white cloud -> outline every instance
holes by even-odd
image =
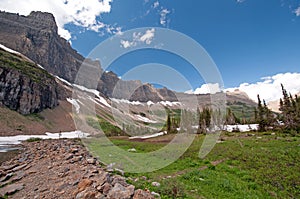
[[[295,13],[297,17],[300,16],[300,6],[293,12]]]
[[[124,40],[121,40],[121,46],[126,49],[127,48],[128,48],[134,45],[134,44],[135,43]]]
[[[111,4],[112,0],[87,0],[83,1],[73,0],[44,0],[40,1],[32,0],[11,0],[7,1],[1,0],[1,10],[4,10],[8,12],[18,13],[22,15],[28,15],[32,11],[38,11],[49,12],[54,15],[59,28],[58,29],[60,35],[66,39],[72,38],[70,32],[63,28],[65,24],[71,23],[97,32],[103,28],[107,28],[108,25],[105,25],[104,23],[97,20],[97,17],[104,13],[108,13],[111,12]],[[111,28],[116,29],[116,27],[108,26]]]
[[[121,47],[126,48],[132,47],[137,45],[139,43],[143,43],[149,45],[152,43],[153,39],[155,36],[155,30],[153,27],[152,29],[147,29],[145,33],[138,32],[140,33],[135,32],[133,33],[133,37],[132,41],[125,40],[121,40]]]
[[[285,73],[283,74],[281,73],[276,75],[262,78],[262,81],[253,84],[245,83],[241,84],[239,87],[226,89],[226,91],[233,91],[237,89],[244,92],[248,94],[248,95],[252,100],[257,101],[257,94],[259,94],[261,99],[265,99],[267,102],[272,101],[278,100],[282,97],[281,84],[283,84],[287,91],[291,93],[293,95],[299,93],[300,89],[300,73]]]
[[[164,26],[166,25],[167,21],[167,15],[171,12],[167,9],[162,9],[160,13],[160,24]]]
[[[158,6],[161,4],[157,1],[153,3],[153,7],[154,9],[158,7]]]
[[[150,44],[151,44],[153,39],[155,35],[155,29],[153,28],[148,30],[147,30],[145,34],[140,37],[140,41],[143,42],[144,42],[149,45]]]
[[[236,0],[237,3],[242,3],[246,0]]]
[[[214,94],[218,92],[221,92],[221,89],[218,83],[207,83],[209,84],[204,84],[199,88],[198,88],[194,91],[190,90],[185,92],[185,93],[190,94]]]

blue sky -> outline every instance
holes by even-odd
[[[79,12],[72,12],[73,8],[78,10],[78,5],[72,4],[73,0],[63,3],[69,8],[58,9],[60,5],[37,5],[25,8],[19,5],[14,7],[5,4],[6,0],[2,0],[2,9],[26,14],[31,9],[53,11],[59,26],[70,34],[72,46],[82,55],[87,56],[98,44],[111,36],[134,28],[147,27],[163,27],[178,31],[190,37],[202,45],[217,65],[223,79],[225,88],[240,88],[242,83],[255,84],[263,83],[269,84],[279,80],[273,78],[280,74],[292,73],[293,81],[300,81],[299,77],[300,69],[300,0],[272,0],[268,1],[256,0],[184,0],[103,0],[103,10],[92,10],[93,6],[97,6],[97,0],[83,1],[82,7],[88,4],[92,5],[85,15],[75,15]],[[177,69],[190,79],[194,90],[205,83],[193,70],[189,70],[189,63],[169,53],[156,50],[144,50],[125,55],[115,62],[110,69],[121,76],[135,66],[154,62],[164,64]],[[88,15],[92,15],[90,21],[82,19]],[[64,10],[68,13],[64,16],[60,13]],[[300,88],[298,84],[290,89],[296,87]],[[33,0],[27,0],[31,4]],[[261,87],[254,87],[255,90]],[[261,77],[269,77],[264,79]]]
[[[150,1],[146,3],[139,0],[115,0],[112,4],[111,13],[101,15],[102,20],[109,24],[116,24],[121,27],[123,31],[134,28],[148,26],[156,26],[163,27],[160,23],[160,16],[159,11],[163,8],[171,11],[167,16],[167,28],[179,31],[189,36],[199,42],[207,51],[211,56],[217,65],[221,73],[226,88],[235,87],[244,82],[253,83],[259,81],[261,77],[273,75],[278,73],[293,72],[300,72],[300,18],[293,12],[300,4],[295,1],[275,1],[247,0],[241,3],[231,0],[226,0],[222,1],[216,0],[199,1],[191,0],[184,1],[180,0],[163,0],[159,1],[159,9],[151,9],[155,1]],[[75,30],[71,28],[72,35],[77,40],[72,40],[73,47],[85,56],[100,42],[107,36],[99,37],[98,33],[86,31],[85,33],[79,33]],[[143,53],[136,53],[137,56],[128,56],[128,59],[122,58],[123,63],[119,63],[119,67],[115,67],[114,71],[122,75],[122,68],[127,69],[138,64],[147,63],[150,61],[159,61],[165,63],[169,63],[168,58],[161,54],[161,59],[149,58],[151,53],[147,52],[144,60]],[[197,86],[197,80],[194,80],[194,87],[200,86],[201,80]],[[174,67],[178,67],[182,62],[174,63]],[[151,11],[147,16],[144,16],[150,8]],[[129,60],[136,60],[132,62]]]

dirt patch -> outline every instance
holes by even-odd
[[[41,135],[47,132],[54,132],[52,133],[63,132],[74,131],[75,127],[74,122],[72,118],[72,105],[66,101],[59,101],[60,105],[53,109],[47,109],[42,112],[38,114],[34,114],[26,116],[20,114],[5,107],[0,107],[0,136],[26,135]]]

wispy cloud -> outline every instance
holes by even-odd
[[[294,10],[294,12],[297,17],[300,16],[300,5],[298,8]]]
[[[153,7],[154,9],[158,7],[160,5],[159,1],[157,1],[153,3]]]
[[[171,21],[169,16],[172,12],[171,13],[170,9],[166,8],[161,4],[159,0],[155,0],[157,1],[151,2],[151,5],[140,18],[143,18],[147,16],[151,13],[155,13],[156,16],[158,13],[159,19],[159,24],[163,26],[167,26],[170,22]],[[149,6],[150,2],[149,0],[145,0],[144,3],[145,4],[149,4],[145,6]],[[135,17],[134,21],[136,19]]]
[[[122,40],[120,41],[121,47],[126,48],[134,47],[135,46],[140,43],[146,44],[149,45],[152,43],[153,39],[155,36],[155,29],[153,28],[151,29],[147,29],[145,33],[139,32],[134,32],[132,36],[132,40]]]
[[[242,3],[246,0],[236,0],[237,3]]]
[[[102,30],[117,30],[112,32],[118,32],[119,27],[106,24],[102,21],[99,21],[99,16],[104,13],[110,13],[112,8],[111,9],[111,4],[112,0],[90,0],[86,1],[70,0],[61,0],[57,1],[49,0],[38,1],[34,0],[12,0],[8,1],[1,1],[1,10],[17,13],[24,15],[28,15],[32,10],[48,12],[53,13],[58,24],[59,34],[67,40],[71,39],[71,33],[63,27],[67,24],[72,23],[78,26],[94,31],[98,32]]]
[[[171,13],[170,12],[168,9],[162,9],[160,12],[160,24],[164,26],[168,25],[167,24],[168,19],[167,21],[167,15]]]

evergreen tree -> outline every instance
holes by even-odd
[[[227,108],[226,119],[226,124],[230,125],[234,125],[238,123],[237,120],[236,116],[235,115],[232,111],[231,108]]]
[[[198,108],[197,110],[198,118],[199,119],[198,122],[198,127],[199,125],[198,129],[197,133],[203,134],[201,133],[206,133],[208,128],[210,128],[211,124],[212,116],[212,110],[210,108],[206,107],[204,107],[201,112]]]
[[[167,124],[167,132],[170,133],[171,131],[171,121],[170,114],[168,111],[167,121],[166,126]]]
[[[265,131],[266,129],[267,123],[266,125],[265,114],[265,106],[263,106],[259,95],[257,95],[258,101],[258,117],[259,131]],[[265,102],[264,103],[265,105]]]
[[[289,130],[295,130],[298,132],[300,132],[300,101],[297,95],[294,99],[290,93],[289,96],[283,85],[281,85],[282,89],[283,99],[280,99],[280,109],[282,116],[282,120],[284,123],[285,128]]]
[[[258,122],[258,114],[256,106],[254,109],[254,121],[255,123]]]

